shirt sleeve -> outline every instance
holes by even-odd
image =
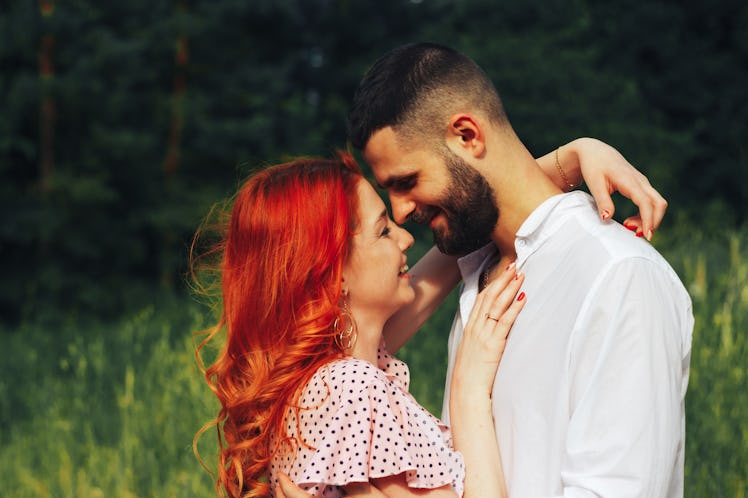
[[[685,429],[684,399],[688,378],[693,320],[690,299],[675,275],[653,262],[638,257],[615,264],[599,281],[586,304],[575,327],[571,348],[570,373],[570,419],[561,476],[564,497],[669,497],[675,488],[681,490]]]
[[[347,390],[340,406],[320,442],[316,446],[316,451],[297,480],[297,484],[320,484],[341,486],[354,482],[365,482],[371,479],[404,473],[409,487],[420,488],[434,488],[450,484],[461,490],[464,471],[462,456],[449,448],[442,435],[446,428],[438,424],[436,419],[414,402],[410,396],[378,373],[366,386],[357,390]]]

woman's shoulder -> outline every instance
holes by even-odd
[[[416,402],[407,394],[409,378],[407,367],[400,361],[387,354],[380,354],[377,365],[365,360],[349,357],[334,360],[320,367],[302,389],[299,406],[307,410],[328,414],[344,407],[357,406],[363,404],[370,406],[392,398],[391,409],[399,410],[402,404],[408,405]]]
[[[301,406],[313,406],[322,403],[330,403],[334,405],[342,399],[351,397],[368,390],[373,386],[387,385],[387,376],[383,371],[368,361],[349,357],[332,361],[320,367],[312,376],[302,390]]]

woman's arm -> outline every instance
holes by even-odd
[[[511,263],[478,297],[467,321],[462,339],[458,349],[450,387],[450,421],[455,449],[463,454],[466,469],[465,488],[464,496],[469,498],[481,496],[506,497],[503,471],[494,424],[491,395],[494,381],[510,329],[526,301],[524,294],[517,295],[524,278],[522,274],[517,274],[515,264]]]
[[[400,309],[386,322],[383,332],[388,351],[395,353],[413,336],[459,282],[461,278],[456,261],[456,257],[443,254],[434,245],[409,271],[416,296],[412,303]]]
[[[279,484],[275,489],[275,494],[276,498],[311,498],[311,496],[295,485],[287,475],[283,473],[279,473]],[[354,483],[344,486],[345,492],[347,497],[368,498],[387,498],[389,497],[370,483]]]
[[[279,484],[275,489],[275,494],[276,498],[313,498],[307,493],[293,483],[289,477],[285,474],[279,472]],[[345,486],[346,496],[362,498],[388,498],[387,496],[370,483],[354,483]]]
[[[390,476],[371,480],[374,484],[373,488],[388,498],[412,498],[417,497],[440,498],[460,498],[453,488],[449,485],[438,488],[413,488],[408,486],[406,481],[405,474],[401,474],[394,476]],[[355,495],[356,496],[369,498],[377,495],[369,494]],[[345,486],[346,493],[348,496],[348,486]]]

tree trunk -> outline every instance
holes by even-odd
[[[173,89],[171,99],[171,115],[166,154],[163,164],[163,169],[167,190],[180,165],[181,139],[184,120],[184,104],[186,85],[186,72],[189,59],[188,40],[184,32],[180,32],[177,36],[174,64]],[[177,238],[172,229],[166,228],[161,233],[161,284],[166,287],[173,287],[175,280],[175,274],[172,254]],[[177,16],[183,16],[187,11],[187,0],[176,0]]]
[[[38,60],[39,64],[40,104],[39,129],[39,190],[45,197],[50,187],[50,178],[54,170],[54,142],[56,111],[55,101],[51,89],[52,83],[54,78],[53,51],[55,43],[55,38],[53,34],[48,32],[43,35],[40,41]],[[43,20],[50,20],[54,10],[54,0],[40,0],[39,5]]]
[[[181,137],[184,119],[184,97],[186,86],[186,69],[189,58],[188,41],[185,33],[179,33],[176,42],[175,62],[173,82],[173,91],[171,101],[171,116],[166,155],[163,166],[164,171],[167,177],[174,175],[179,166],[181,143]],[[187,11],[186,0],[177,0],[177,10],[181,14]]]

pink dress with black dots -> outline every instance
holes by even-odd
[[[413,488],[435,488],[450,484],[461,497],[465,473],[462,455],[452,449],[451,436],[448,428],[415,401],[408,391],[409,373],[407,366],[393,357],[381,345],[378,356],[378,367],[364,360],[349,358],[334,361],[320,368],[305,387],[300,398],[298,414],[292,409],[288,411],[284,421],[287,435],[296,438],[299,433],[306,444],[296,444],[295,451],[287,445],[273,459],[270,470],[270,483],[274,489],[279,471],[287,473],[295,483],[315,497],[344,497],[341,487],[346,484],[405,473],[407,485]]]

